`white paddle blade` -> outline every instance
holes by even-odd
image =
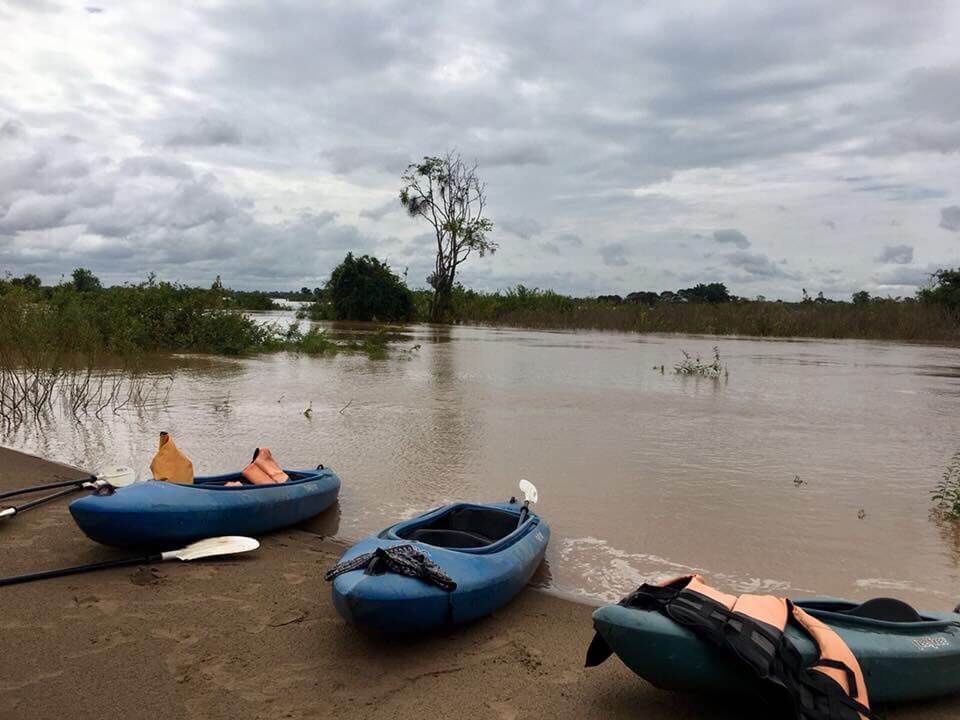
[[[113,466],[104,469],[96,475],[97,481],[102,481],[116,488],[128,486],[136,482],[136,476],[135,472],[132,468],[125,466]]]
[[[163,553],[163,560],[177,559],[187,561],[209,557],[247,552],[257,549],[260,544],[257,539],[241,536],[222,536],[201,540],[189,545],[184,548]]]
[[[519,488],[524,495],[527,502],[531,504],[536,504],[538,500],[538,492],[536,487],[530,482],[525,479],[521,479],[519,483]]]

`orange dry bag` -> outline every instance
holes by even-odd
[[[192,484],[194,477],[193,463],[178,449],[170,435],[166,432],[161,432],[158,450],[151,462],[150,467],[154,479],[186,484]]]

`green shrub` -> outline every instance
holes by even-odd
[[[941,269],[933,274],[933,287],[921,289],[917,295],[922,302],[943,307],[951,312],[960,313],[960,269]]]
[[[356,257],[349,252],[344,260],[332,273],[327,286],[336,319],[367,321],[409,321],[413,314],[413,298],[411,292],[397,275],[382,261],[367,255]]]
[[[340,349],[338,344],[329,337],[326,331],[321,330],[315,327],[311,327],[305,334],[300,335],[292,346],[292,349],[312,355],[327,354],[334,354]]]

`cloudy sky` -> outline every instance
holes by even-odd
[[[937,266],[960,265],[960,6],[951,0],[806,2],[562,2],[555,0],[432,3],[290,0],[207,2],[0,0],[0,272],[35,272],[49,283],[82,264],[110,283],[137,280],[152,270],[164,279],[207,284],[218,274],[233,288],[318,286],[348,250],[377,254],[419,286],[433,265],[427,227],[403,215],[397,197],[400,175],[409,161],[453,147],[480,164],[501,249],[494,257],[472,260],[462,277],[472,287],[495,289],[518,283],[583,294],[672,288],[723,280],[737,295],[797,298],[803,288],[841,298],[860,288],[891,295],[911,294]]]

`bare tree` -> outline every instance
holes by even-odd
[[[449,151],[442,157],[424,157],[422,162],[410,164],[402,176],[403,186],[400,192],[400,200],[411,217],[423,217],[434,229],[437,244],[435,268],[428,281],[434,291],[430,312],[431,322],[443,322],[450,308],[451,297],[458,268],[474,253],[482,256],[496,251],[497,245],[486,237],[493,229],[493,222],[483,215],[486,204],[485,186],[477,176],[477,164],[467,165],[456,151]]]

